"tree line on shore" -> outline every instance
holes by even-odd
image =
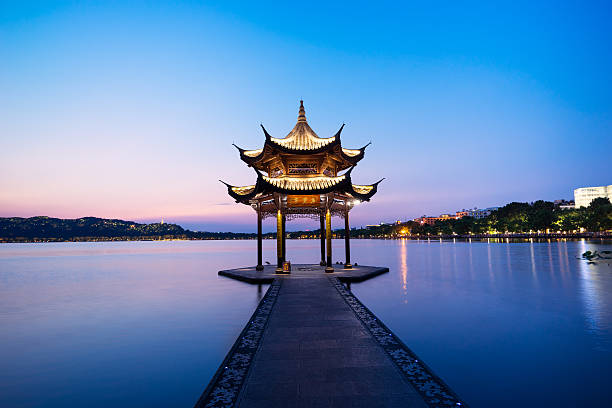
[[[597,198],[587,207],[572,209],[562,209],[551,202],[539,200],[532,203],[526,203],[512,202],[492,212],[489,216],[479,219],[468,217],[437,221],[434,225],[422,224],[411,221],[394,226],[391,233],[397,235],[451,235],[525,233],[557,233],[599,232],[612,230],[612,205],[608,198]]]

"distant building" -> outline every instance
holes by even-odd
[[[562,210],[570,210],[575,208],[575,202],[572,200],[566,200],[563,199],[559,200],[555,200],[554,203],[555,206]]]
[[[438,217],[433,217],[421,216],[423,217],[416,218],[412,221],[422,224],[424,224],[433,225],[438,219]]]
[[[607,186],[589,187],[578,188],[574,190],[574,194],[575,208],[588,207],[593,200],[597,198],[609,198],[612,202],[612,184]]]
[[[484,218],[490,215],[494,211],[500,207],[490,207],[485,209],[480,209],[476,208],[467,210],[465,209],[456,212],[454,215],[450,214],[442,214],[438,216],[434,216],[430,217],[424,215],[421,217],[413,219],[413,221],[422,224],[434,225],[438,221],[443,221],[453,219],[459,219],[468,216],[478,219]]]
[[[457,217],[453,215],[447,214],[441,214],[440,216],[434,217],[423,216],[415,219],[412,221],[422,224],[434,225],[437,221],[441,221],[453,219],[457,219]]]
[[[491,207],[484,209],[480,209],[476,208],[472,209],[458,211],[456,214],[456,218],[461,218],[467,216],[469,216],[478,219],[486,218],[488,216],[494,211],[498,209],[500,207]]]
[[[390,225],[383,222],[379,223],[381,224],[376,224],[366,225],[366,229],[370,230],[378,228],[382,226],[389,225]]]

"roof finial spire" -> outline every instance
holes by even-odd
[[[308,122],[306,121],[305,110],[303,104],[303,100],[300,100],[300,105],[298,119],[298,123],[301,122]]]

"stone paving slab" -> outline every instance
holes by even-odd
[[[315,275],[310,279],[284,279],[275,305],[262,338],[262,343],[253,361],[251,369],[238,400],[237,406],[247,408],[264,406],[269,407],[319,406],[323,407],[363,405],[362,397],[367,397],[378,406],[427,407],[420,395],[406,380],[368,332],[349,306],[325,276]]]
[[[237,406],[247,408],[264,406],[269,407],[319,406],[324,407],[356,405],[363,396],[379,401],[373,406],[427,407],[420,395],[404,378],[397,368],[368,332],[349,306],[325,276],[314,276],[310,279],[295,279],[284,279],[275,305],[271,313],[258,350],[238,400]]]
[[[325,267],[317,264],[293,264],[291,274],[279,274],[275,273],[276,265],[264,265],[264,270],[256,271],[255,266],[218,271],[218,275],[249,283],[258,284],[270,283],[277,278],[285,278],[289,277],[296,278],[309,278],[313,275],[321,275],[334,276],[343,282],[362,282],[369,279],[389,271],[388,267],[365,266],[357,265],[350,269],[344,269],[342,264],[334,264],[334,273],[325,273]]]

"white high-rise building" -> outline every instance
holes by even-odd
[[[592,201],[597,198],[608,198],[612,203],[612,184],[607,186],[589,187],[578,188],[574,190],[574,199],[576,208],[584,207],[588,207],[591,202]]]

